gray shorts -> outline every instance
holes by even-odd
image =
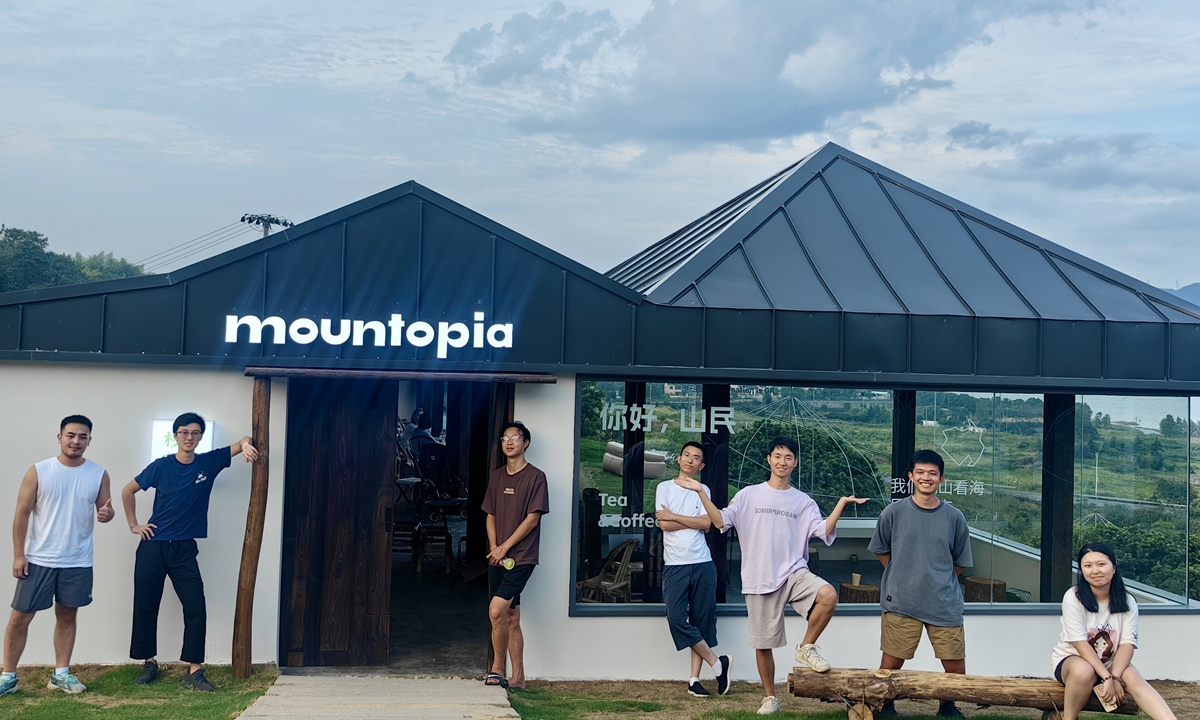
[[[806,620],[815,602],[818,590],[830,584],[806,568],[801,568],[791,575],[782,587],[771,593],[760,595],[746,594],[745,598],[749,623],[749,638],[751,647],[757,649],[770,649],[784,646],[786,642],[784,626],[784,613],[786,605],[791,604],[798,614]]]
[[[20,612],[31,613],[49,609],[56,602],[62,606],[76,608],[88,605],[92,602],[93,567],[61,568],[50,568],[29,563],[27,576],[18,580],[12,608]]]

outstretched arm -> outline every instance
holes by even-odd
[[[719,530],[724,528],[725,524],[720,510],[715,505],[704,491],[703,486],[700,482],[693,479],[683,481],[681,486],[697,493],[712,524]]]
[[[844,509],[848,503],[852,503],[860,505],[868,501],[871,498],[858,498],[852,495],[840,498],[835,508],[826,519],[826,526],[825,533],[826,537],[833,533]]]
[[[28,531],[28,524],[29,518],[35,507],[38,484],[37,472],[35,467],[30,467],[22,481],[18,494],[13,526],[13,547],[14,553],[13,574],[15,578],[21,579],[28,576],[28,562],[25,556],[25,543]]]
[[[244,453],[246,462],[256,462],[259,458],[259,453],[253,445],[249,436],[245,436],[240,440],[230,446],[230,452],[231,458]]]

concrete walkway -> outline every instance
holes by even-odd
[[[379,676],[282,675],[268,691],[245,711],[239,718],[264,718],[296,720],[370,720],[386,718],[415,719],[471,718],[490,719],[520,717],[509,705],[506,692],[498,687],[488,687],[478,680],[454,679],[416,679]]]

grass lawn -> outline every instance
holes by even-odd
[[[509,694],[512,705],[524,720],[607,720],[611,718],[639,718],[645,720],[748,720],[759,717],[756,713],[763,696],[761,685],[735,682],[729,693],[724,697],[696,698],[687,695],[683,682],[637,681],[531,681],[527,690],[512,690]],[[783,720],[846,720],[846,707],[809,699],[789,697],[784,694],[786,685],[777,686],[784,710],[773,717]],[[1200,685],[1156,680],[1155,685],[1180,718],[1200,718]],[[1013,720],[1017,718],[1041,718],[1041,711],[1025,709],[977,709],[974,705],[960,704],[960,708],[971,720]],[[897,707],[904,720],[933,720],[937,707],[936,702],[898,701]],[[1096,720],[1111,716],[1086,713],[1080,717]],[[709,678],[705,683],[710,691],[715,691],[715,682]]]
[[[140,671],[140,665],[108,666],[80,666],[71,668],[88,689],[85,694],[71,695],[46,687],[52,669],[40,667],[19,668],[20,692],[0,697],[0,719],[19,718],[23,720],[174,720],[228,720],[245,709],[251,702],[264,693],[279,674],[273,666],[257,666],[255,674],[248,680],[234,680],[229,666],[205,667],[206,675],[216,688],[214,693],[200,693],[183,689],[179,684],[187,667],[179,664],[163,664],[157,681],[149,686],[137,686],[132,681]]]

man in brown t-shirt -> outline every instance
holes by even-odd
[[[488,555],[491,599],[489,608],[494,656],[492,667],[485,681],[487,685],[522,688],[526,685],[523,662],[523,636],[520,626],[520,595],[539,560],[540,518],[549,511],[546,475],[525,460],[525,452],[531,441],[531,432],[521,422],[509,422],[502,430],[500,441],[506,464],[492,472],[482,505],[487,517],[487,531],[490,551]],[[512,662],[512,676],[507,682],[503,677],[506,651]]]

